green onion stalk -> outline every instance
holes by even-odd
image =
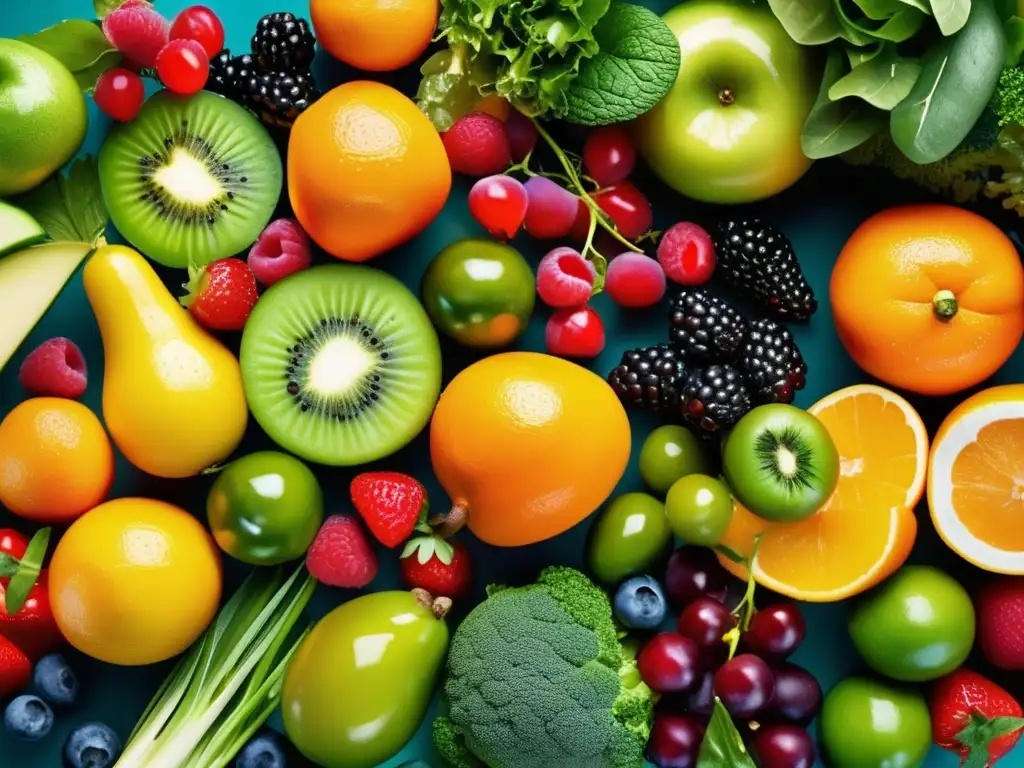
[[[134,730],[114,768],[226,768],[240,750],[279,705],[285,670],[309,628],[299,632],[297,638],[293,631],[317,584],[301,564],[287,579],[282,569],[256,569],[222,608],[213,623],[176,666],[154,696]]]

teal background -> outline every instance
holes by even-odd
[[[810,366],[808,385],[796,402],[806,407],[838,387],[869,380],[846,356],[829,319],[828,288],[831,266],[850,233],[869,215],[892,204],[930,199],[925,193],[881,175],[850,168],[838,163],[819,163],[797,186],[762,205],[731,211],[713,211],[671,193],[641,169],[635,179],[655,203],[657,229],[684,218],[710,224],[716,216],[760,215],[777,224],[791,239],[822,307],[808,326],[793,326],[793,332]],[[39,745],[16,744],[0,730],[0,766],[47,768],[59,765],[62,740],[73,727],[90,720],[104,720],[125,738],[170,664],[137,669],[109,667],[72,652],[68,655],[82,680],[82,700],[70,713],[58,713],[53,734]],[[0,418],[27,396],[17,382],[17,369],[25,354],[46,338],[68,335],[82,347],[90,368],[90,387],[83,401],[99,413],[103,363],[101,340],[79,278],[75,278],[0,377]],[[528,582],[545,563],[580,564],[588,520],[557,539],[513,551],[491,548],[462,533],[480,569],[472,606],[481,597],[488,582]],[[805,606],[809,638],[793,660],[813,671],[826,691],[842,677],[862,669],[846,632],[847,605]],[[375,266],[396,274],[415,290],[426,264],[443,246],[457,239],[483,234],[468,214],[466,198],[470,183],[458,178],[446,209],[425,233],[405,246],[374,261]],[[616,365],[623,351],[664,341],[664,306],[647,311],[620,311],[603,295],[594,300],[609,330],[608,348],[589,367],[603,375]],[[212,477],[170,482],[141,474],[119,456],[114,496],[149,496],[172,501],[205,519],[204,502]],[[66,18],[94,18],[89,0],[52,0],[46,3],[9,3],[0,17],[0,37],[31,33]],[[226,24],[228,47],[243,53],[258,19],[265,13],[286,10],[308,17],[308,6],[298,3],[280,4],[265,0],[209,0]],[[939,564],[971,588],[986,576],[947,551],[932,529],[926,510],[922,507],[920,533],[911,561]],[[427,485],[436,506],[443,506],[446,498],[431,474],[425,434],[378,467],[410,472]],[[350,510],[346,489],[353,472],[314,467],[325,490],[328,514]],[[654,422],[633,413],[634,457],[616,492],[643,489],[635,464],[639,447]],[[925,418],[932,434],[958,397],[939,399],[910,398]],[[429,716],[412,743],[386,767],[417,757],[437,766],[429,747]],[[319,54],[317,77],[323,87],[361,76]],[[357,593],[320,587],[310,608],[314,619]],[[90,127],[83,153],[96,153],[110,125],[90,101]],[[381,551],[381,572],[369,592],[399,586],[393,553]],[[542,350],[546,311],[537,309],[529,331],[515,348]],[[993,676],[1020,697],[1024,692],[1024,675],[990,670],[977,655],[970,665]],[[476,357],[446,342],[445,382]],[[1022,381],[1024,354],[1020,350],[989,384]],[[412,95],[416,85],[413,69],[379,78]],[[252,424],[240,454],[272,447],[267,438]],[[934,747],[926,768],[952,768],[958,764],[953,755]],[[546,249],[524,237],[516,243],[534,264]],[[170,18],[187,4],[180,0],[159,0],[158,8]],[[1024,767],[1024,747],[1020,747],[999,764],[1008,768]],[[1021,226],[1015,218],[991,207],[987,211],[1006,228]],[[239,563],[228,563],[229,590],[246,571]],[[674,0],[646,0],[645,4],[660,13],[675,5]],[[27,530],[27,526],[0,509],[0,524]],[[186,280],[184,273],[163,272],[172,289]],[[560,135],[567,149],[580,149],[577,137]],[[338,697],[359,693],[338,690]],[[452,622],[462,614],[457,607]]]

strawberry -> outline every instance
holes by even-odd
[[[936,744],[960,755],[962,768],[986,768],[997,762],[1013,748],[1020,737],[1024,721],[1020,704],[1005,690],[994,682],[975,672],[961,668],[938,680],[933,684],[930,700],[933,735]]]
[[[12,616],[8,615],[5,605],[6,599],[6,590],[10,579],[0,579],[0,636],[6,637],[26,653],[31,659],[36,660],[51,652],[63,644],[64,639],[57,625],[52,612],[48,590],[48,572],[43,570],[29,592],[24,604]]]
[[[356,476],[351,482],[350,491],[353,504],[375,538],[389,548],[394,548],[409,538],[416,529],[428,534],[431,530],[426,524],[426,517],[429,505],[425,488],[415,479],[405,474],[394,472],[367,472]]]
[[[220,331],[241,331],[258,299],[258,291],[255,277],[246,263],[236,258],[225,258],[202,267],[189,266],[190,281],[185,286],[189,293],[181,299],[181,304],[187,308],[200,324],[209,329]]]
[[[422,588],[435,597],[461,598],[467,596],[472,586],[472,567],[468,551],[460,542],[451,543],[435,534],[410,540],[401,554],[400,567],[403,580],[409,588]]]
[[[23,651],[8,639],[0,634],[0,700],[24,689],[28,685],[32,672],[32,663]]]
[[[377,559],[363,531],[354,517],[340,515],[333,515],[324,522],[307,554],[306,562],[309,573],[319,581],[330,586],[350,588],[363,588],[375,579],[378,568]]]
[[[1001,577],[990,582],[976,595],[977,633],[978,645],[989,662],[1000,669],[1009,670],[1024,670],[1024,577]]]

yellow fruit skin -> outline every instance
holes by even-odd
[[[167,290],[149,263],[138,252],[124,246],[107,246],[98,250],[85,266],[83,276],[86,292],[100,327],[105,353],[103,416],[115,444],[132,464],[152,475],[167,478],[191,477],[229,456],[239,445],[246,429],[248,413],[239,364],[234,354],[207,333]]]
[[[73,523],[57,544],[49,570],[49,593],[55,620],[69,643],[84,654],[108,663],[130,666],[156,663],[181,653],[199,637],[215,616],[221,595],[221,563],[216,544],[198,520],[180,508],[164,502],[140,498],[122,498],[98,506]]]

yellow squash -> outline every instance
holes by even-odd
[[[193,476],[230,455],[241,442],[247,423],[248,413],[238,361],[230,351],[198,325],[163,284],[152,267],[138,252],[124,246],[108,246],[98,249],[83,270],[84,285],[102,334],[105,358],[103,416],[113,440],[128,460],[147,473],[168,479]]]

